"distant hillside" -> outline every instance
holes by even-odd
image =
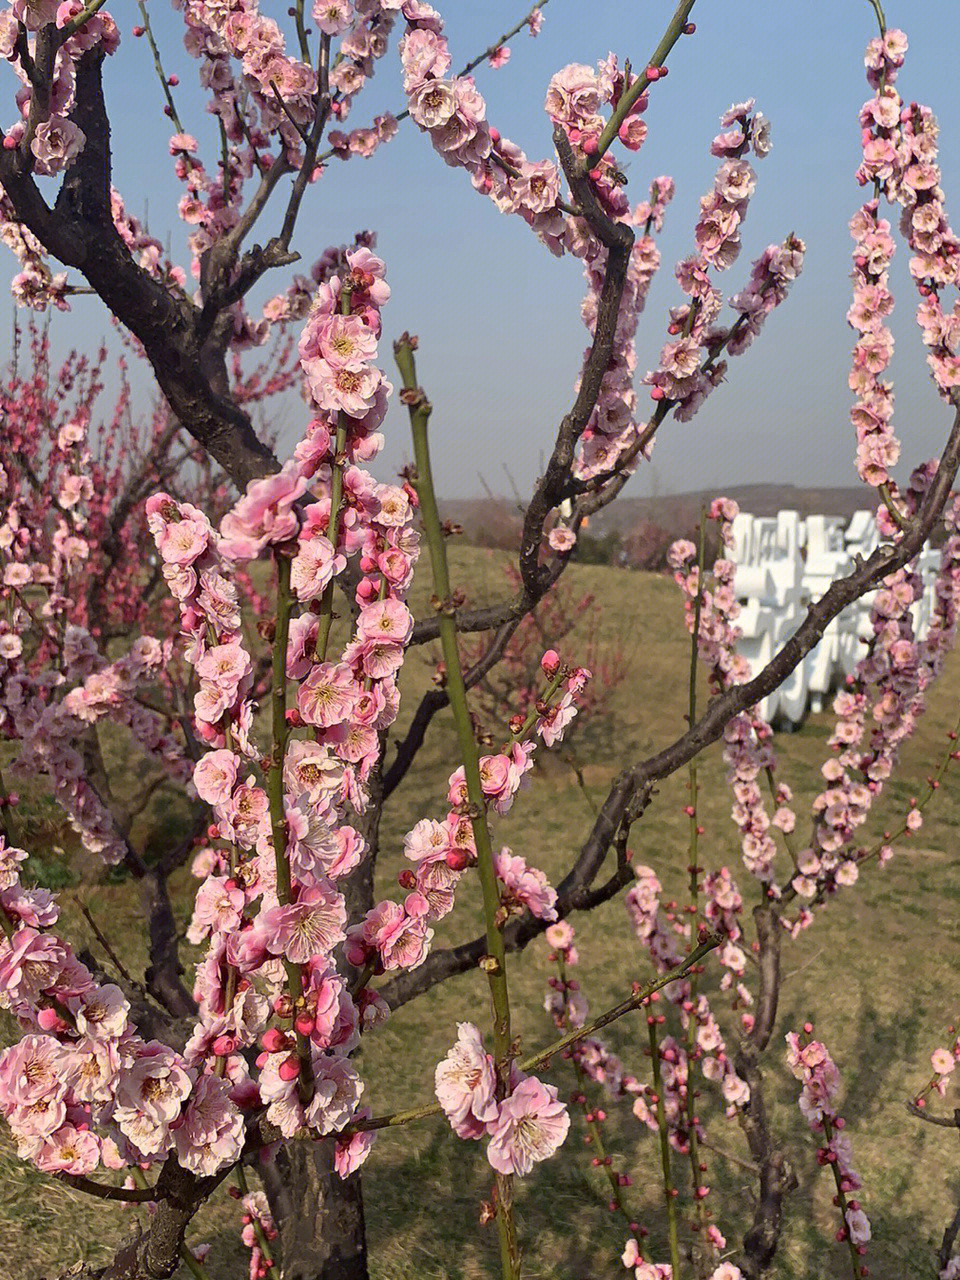
[[[672,537],[683,535],[697,523],[702,505],[721,493],[736,500],[742,509],[756,515],[771,515],[783,509],[797,510],[801,515],[822,514],[849,517],[857,509],[873,507],[870,493],[865,487],[815,488],[772,483],[731,486],[715,490],[647,498],[619,499],[592,520],[589,531],[592,536],[623,535],[643,523],[659,527]],[[519,537],[521,517],[516,500],[507,498],[453,499],[442,503],[444,517],[462,523],[467,539],[481,543],[508,546],[514,545]]]
[[[640,518],[668,528],[697,522],[702,505],[720,494],[734,499],[744,511],[761,516],[773,515],[782,509],[797,510],[802,517],[819,514],[849,517],[858,509],[874,509],[877,499],[865,486],[837,488],[809,488],[770,483],[735,486],[686,494],[618,500],[598,516],[596,528],[621,530],[632,526]]]

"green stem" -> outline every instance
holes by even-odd
[[[652,1062],[653,1080],[657,1099],[656,1106],[664,1197],[667,1213],[670,1255],[672,1270],[672,1280],[679,1280],[680,1275],[676,1204],[676,1197],[672,1183],[670,1147],[663,1096],[662,1076],[660,1066],[656,1015],[648,1014],[648,1035]]]
[[[852,1268],[852,1273],[854,1280],[860,1280],[861,1274],[861,1264],[856,1245],[852,1241],[847,1220],[847,1214],[848,1204],[846,1194],[842,1188],[842,1178],[836,1159],[829,1164],[833,1174],[837,1191],[838,1206],[851,1258]],[[829,1119],[824,1115],[823,1121],[824,1135],[828,1145],[832,1142],[834,1134],[834,1128]]]
[[[295,21],[299,45],[303,61],[309,66],[312,66],[309,45],[307,36],[304,15],[305,4],[304,0],[296,0],[295,15]]]
[[[702,1194],[701,1159],[696,1126],[696,1111],[693,1084],[693,1064],[696,1047],[696,1020],[692,1009],[686,1018],[685,1049],[687,1060],[686,1111],[688,1138],[688,1149],[700,1235],[703,1247],[696,1255],[698,1273],[702,1274],[707,1240],[706,1232],[707,1226],[706,1208]],[[696,722],[697,706],[697,679],[705,568],[707,511],[702,507],[699,529],[697,561],[698,569],[697,592],[695,600],[688,696],[688,722],[691,727]],[[688,863],[691,928],[699,918],[699,866],[698,757],[694,756],[688,766],[690,801]],[[690,978],[689,997],[695,1006],[698,993],[698,971],[694,967]]]
[[[152,53],[155,69],[170,112],[170,118],[179,134],[185,132],[171,92],[169,83],[163,68],[159,50],[152,29],[147,8],[144,0],[138,0],[145,35]]]
[[[281,906],[291,901],[291,880],[289,864],[286,855],[286,831],[283,801],[284,796],[283,769],[288,733],[286,717],[286,663],[292,602],[290,586],[291,570],[291,557],[278,553],[276,557],[277,579],[276,624],[272,656],[271,712],[272,716],[272,750],[267,771],[267,790],[269,799],[276,868],[277,896]]]
[[[181,1246],[181,1257],[187,1268],[196,1280],[210,1280],[209,1274],[197,1257],[189,1248],[186,1244]]]
[[[552,697],[559,687],[564,677],[563,668],[561,664],[541,698],[536,700],[534,707],[519,730],[510,737],[508,747],[520,742],[526,737],[540,716],[540,712],[537,709],[536,702],[549,704]]]
[[[351,997],[356,997],[367,985],[369,981],[376,971],[376,958],[370,958],[358,975],[350,990]]]
[[[898,528],[903,532],[908,531],[912,526],[912,521],[901,509],[894,498],[888,481],[878,486],[878,491],[887,509]]]
[[[711,951],[721,944],[720,937],[712,936],[703,942],[676,967],[644,986],[636,984],[632,995],[585,1025],[570,1032],[533,1054],[519,1061],[520,1071],[529,1072],[548,1066],[552,1060],[584,1038],[592,1035],[630,1012],[641,1008],[652,994],[681,979]],[[341,1132],[345,1135],[353,1133],[395,1127],[439,1114],[442,1108],[435,1102],[407,1111],[393,1113],[348,1124]]]
[[[593,168],[609,148],[634,104],[648,87],[650,83],[646,71],[622,93],[618,103],[599,139],[597,151],[587,159],[589,168]],[[660,68],[682,34],[695,0],[681,0],[661,40],[646,66]]]
[[[251,1219],[262,1255],[268,1262],[274,1262],[271,1248],[258,1217],[252,1214]],[[242,1164],[238,1163],[235,1169],[238,1189],[243,1197],[249,1195],[249,1187]]]
[[[278,551],[275,556],[277,568],[277,601],[276,624],[272,658],[272,750],[266,778],[276,865],[277,899],[281,905],[289,904],[292,897],[291,875],[286,850],[286,829],[283,772],[286,746],[289,732],[286,719],[286,663],[292,602],[290,586],[291,558]],[[313,1071],[309,1038],[296,1032],[297,1055],[300,1063],[299,1091],[302,1103],[306,1104],[313,1097]],[[283,960],[295,1018],[303,998],[302,967],[288,960]]]
[[[628,1228],[635,1219],[624,1204],[618,1175],[609,1161],[602,1137],[601,1124],[585,1099],[589,1081],[578,1056],[574,1051],[571,1058],[576,1074],[584,1112],[584,1120],[590,1130],[592,1146],[600,1167],[604,1173],[610,1186],[612,1200]],[[560,979],[563,985],[565,1008],[569,1021],[569,1002],[567,998],[567,985],[566,970],[562,957],[558,956],[557,963]],[[639,1233],[631,1232],[636,1241],[640,1256],[645,1257]]]
[[[886,21],[884,12],[880,0],[867,0],[872,7],[877,18],[881,37],[885,36],[886,30]]]
[[[58,47],[62,45],[82,28],[105,4],[107,0],[92,0],[84,9],[57,31],[56,38]]]
[[[417,477],[416,482],[423,530],[431,561],[441,644],[446,670],[446,689],[456,728],[469,803],[470,820],[477,854],[477,866],[482,892],[487,954],[481,961],[488,979],[493,1010],[494,1052],[501,1098],[508,1093],[513,1052],[505,947],[500,919],[501,904],[479,767],[479,751],[472,723],[457,642],[456,625],[445,542],[434,489],[427,433],[431,407],[417,383],[413,345],[403,338],[394,345],[395,357],[409,405]],[[503,1280],[519,1280],[520,1261],[512,1210],[512,1177],[497,1175],[498,1208],[497,1218],[500,1235]]]

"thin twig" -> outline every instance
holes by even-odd
[[[139,983],[134,980],[116,954],[110,943],[100,929],[86,904],[82,901],[78,895],[73,895],[74,900],[96,937],[101,946],[123,979],[133,987],[139,987]]]

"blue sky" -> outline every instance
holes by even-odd
[[[653,176],[672,173],[678,188],[661,242],[664,259],[637,336],[640,372],[656,365],[668,307],[679,298],[671,267],[690,250],[699,195],[710,188],[715,163],[708,152],[719,114],[732,102],[752,95],[773,124],[773,152],[763,162],[744,232],[741,259],[726,275],[727,292],[736,292],[759,250],[793,230],[808,244],[805,271],[751,350],[731,363],[729,377],[691,423],[663,425],[652,461],[643,465],[626,492],[640,495],[763,481],[840,485],[856,483],[846,373],[853,338],[844,318],[849,302],[849,219],[863,197],[853,177],[859,158],[858,109],[868,95],[861,54],[876,25],[867,0],[816,0],[803,6],[779,0],[702,0],[693,10],[698,32],[681,40],[670,58],[670,76],[651,90],[648,142],[627,164],[632,199],[642,199]],[[376,228],[393,294],[385,315],[386,340],[408,328],[421,336],[420,375],[434,403],[433,432],[439,490],[446,496],[478,495],[482,476],[494,492],[509,493],[508,471],[523,492],[530,489],[569,402],[586,335],[578,316],[583,283],[576,260],[552,258],[518,218],[504,217],[474,192],[465,173],[449,169],[409,121],[371,160],[334,163],[306,198],[295,245],[308,265],[329,243],[341,243],[362,227]],[[475,73],[493,123],[535,158],[552,155],[550,124],[541,107],[550,74],[570,61],[593,62],[610,52],[644,66],[673,10],[672,0],[550,0],[540,38],[515,37],[508,65]],[[122,49],[106,65],[106,94],[114,132],[115,181],[132,213],[147,215],[151,231],[177,248],[184,241],[175,206],[180,194],[166,151],[169,127],[146,41],[131,38],[133,5],[111,6],[123,29]],[[911,43],[899,86],[903,97],[929,103],[942,121],[941,154],[949,208],[960,219],[960,115],[955,68],[960,64],[960,0],[887,0],[887,22],[904,27]],[[895,266],[897,427],[908,466],[940,450],[949,414],[929,384],[902,250]],[[166,67],[181,76],[176,98],[186,127],[208,143],[207,164],[215,166],[215,137],[196,79],[196,65],[182,50],[182,20],[167,0],[150,0],[150,12]],[[450,0],[440,4],[457,67],[523,15],[524,0]],[[398,60],[392,48],[354,109],[351,125],[402,105]],[[110,331],[99,302],[78,298],[72,317],[54,319],[54,341],[61,349]],[[387,447],[378,468],[387,476],[410,456],[404,415],[395,404],[387,420]],[[282,453],[298,439],[303,419],[299,403],[290,402],[278,417]],[[261,0],[263,10],[290,26],[282,0]],[[260,237],[274,230],[267,214]]]

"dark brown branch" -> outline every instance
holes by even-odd
[[[954,1244],[960,1231],[960,1205],[957,1210],[952,1220],[944,1230],[940,1248],[938,1252],[938,1259],[939,1271],[944,1271],[948,1265],[952,1254]]]
[[[588,177],[581,172],[565,132],[559,126],[554,132],[554,142],[572,192],[593,232],[608,251],[593,340],[584,368],[574,405],[561,423],[551,457],[526,511],[522,534],[519,566],[525,592],[533,599],[539,598],[543,576],[539,562],[543,528],[548,515],[560,500],[572,467],[577,444],[597,403],[603,379],[609,368],[634,234],[626,223],[613,221],[604,211]]]
[[[910,562],[920,551],[940,517],[960,466],[960,411],[958,407],[945,449],[918,516],[898,542],[881,544],[867,560],[859,560],[850,574],[835,581],[821,598],[809,606],[806,617],[792,637],[757,676],[713,699],[698,722],[661,752],[622,772],[616,779],[571,870],[558,887],[558,914],[580,909],[624,818],[635,819],[648,801],[656,782],[668,777],[720,737],[726,724],[737,714],[760,701],[782,683],[809,651],[816,647],[831,620],[893,572]],[[404,1003],[444,979],[475,966],[483,952],[481,938],[432,953],[418,969],[398,977],[386,987],[388,1002]],[[508,928],[504,939],[513,950],[523,946],[542,929],[526,919]],[[954,404],[960,403],[960,393],[955,393]]]
[[[56,1179],[76,1190],[100,1199],[124,1203],[141,1204],[153,1202],[158,1198],[156,1188],[125,1188],[102,1184],[86,1177],[64,1173],[54,1174]]]
[[[523,617],[539,602],[565,569],[569,557],[559,556],[546,565],[539,564],[544,525],[550,513],[562,499],[569,483],[576,447],[596,405],[612,357],[616,328],[635,233],[628,224],[612,220],[604,211],[587,176],[582,171],[564,131],[558,128],[553,137],[563,169],[583,216],[593,232],[608,251],[592,345],[586,359],[574,405],[561,421],[551,457],[525,512],[519,556],[522,589],[516,598],[490,607],[469,611],[457,611],[458,632],[487,631]],[[424,643],[438,636],[437,619],[433,617],[420,620],[415,627],[411,643]]]
[[[944,1116],[936,1114],[932,1114],[912,1101],[908,1101],[905,1105],[910,1114],[926,1123],[936,1126],[960,1130],[960,1108],[956,1109],[951,1117]]]
[[[155,280],[137,265],[115,227],[110,210],[110,129],[102,90],[102,54],[94,48],[78,59],[76,102],[72,116],[88,137],[86,146],[66,174],[54,210],[47,206],[29,172],[24,171],[18,160],[19,152],[0,149],[0,181],[20,220],[34,233],[49,253],[80,272],[118,320],[140,340],[173,413],[241,488],[251,479],[278,469],[272,453],[258,438],[247,415],[231,400],[223,352],[214,344],[202,344],[197,329],[198,309],[174,283]]]
[[[771,904],[760,904],[754,911],[760,950],[760,982],[755,1023],[749,1035],[743,1037],[734,1061],[736,1073],[749,1086],[750,1098],[737,1114],[758,1172],[759,1190],[752,1223],[744,1236],[741,1269],[747,1280],[757,1280],[765,1274],[778,1246],[782,1224],[782,1207],[784,1196],[798,1184],[795,1174],[786,1157],[773,1141],[765,1106],[760,1058],[773,1032],[778,1002],[781,927],[776,910]]]
[[[121,1248],[101,1275],[100,1280],[167,1280],[179,1267],[186,1228],[200,1206],[229,1172],[232,1165],[227,1165],[212,1177],[198,1177],[180,1166],[174,1155],[169,1155],[158,1177],[153,1197],[157,1207],[146,1233],[133,1239]]]

